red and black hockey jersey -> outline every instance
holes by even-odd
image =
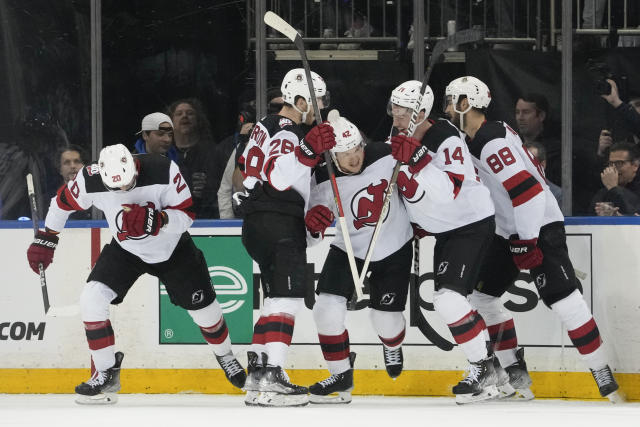
[[[303,137],[302,129],[290,119],[279,115],[268,115],[255,125],[244,151],[239,160],[244,178],[244,185],[250,192],[255,189],[260,194],[253,194],[243,205],[245,209],[287,212],[287,209],[293,215],[302,216],[306,209],[309,196],[311,169],[298,161],[293,151]]]
[[[385,193],[390,181],[395,162],[391,154],[390,146],[381,142],[372,142],[364,147],[365,154],[362,169],[359,174],[346,174],[336,171],[336,180],[338,186],[355,258],[364,259],[377,221],[382,209]],[[393,192],[387,212],[383,220],[376,245],[371,260],[375,261],[383,259],[400,249],[412,237],[413,233],[406,211],[397,192]],[[331,185],[326,168],[316,168],[312,182],[312,188],[309,208],[321,204],[335,210],[335,206]],[[339,221],[337,225],[339,231],[331,244],[346,252]]]
[[[505,123],[497,121],[483,123],[472,140],[468,141],[468,146],[483,183],[489,188],[496,209],[496,233],[506,238],[516,233],[521,239],[530,239],[538,237],[539,231],[542,226],[552,222],[563,221],[563,216],[554,197],[546,183],[544,173],[532,156],[524,147],[518,134]]]
[[[484,219],[494,214],[494,208],[489,191],[481,182],[477,175],[468,149],[458,129],[447,120],[442,119],[434,122],[425,134],[421,141],[429,150],[433,160],[418,173],[412,176],[406,165],[402,165],[398,178],[397,184],[411,221],[430,233],[443,233]]]
[[[57,231],[62,230],[68,217],[71,212],[84,210],[94,206],[103,211],[110,230],[115,240],[124,249],[148,263],[157,263],[167,260],[171,255],[181,236],[192,224],[195,215],[188,209],[193,205],[190,190],[176,164],[164,156],[153,154],[138,154],[134,156],[138,171],[135,188],[127,191],[110,191],[105,188],[99,173],[98,164],[92,164],[83,168],[76,178],[61,188],[52,200],[45,222],[47,228]],[[135,204],[165,211],[169,218],[168,224],[155,236],[148,235],[132,237],[122,230],[122,222],[123,204]]]

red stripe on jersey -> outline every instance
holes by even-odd
[[[269,183],[272,187],[276,188],[271,181],[271,174],[272,172],[275,168],[275,163],[278,157],[271,157],[266,163],[263,169],[263,171],[267,177]],[[285,191],[291,188],[290,186],[281,191]]]
[[[82,211],[83,209],[76,201],[70,191],[66,184],[60,187],[57,193],[56,201],[59,207],[64,210],[69,211]]]
[[[522,170],[502,183],[512,201],[512,206],[515,207],[525,203],[543,191],[541,184],[527,171]]]
[[[453,192],[454,194],[454,199],[456,198],[460,191],[462,184],[464,180],[464,175],[452,173],[453,172],[446,171],[447,174],[452,182],[454,186]]]
[[[181,203],[179,205],[166,207],[163,209],[170,209],[179,210],[183,212],[189,216],[192,220],[195,220],[195,213],[190,210],[189,208],[191,208],[193,204],[192,198],[190,196],[189,198],[185,200]]]

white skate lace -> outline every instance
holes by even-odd
[[[337,375],[333,375],[330,377],[326,379],[319,382],[319,384],[326,388],[326,387],[331,385],[335,383],[339,380],[339,374]]]
[[[478,382],[478,379],[481,372],[481,368],[480,365],[472,364],[471,363],[465,372],[468,375],[461,382],[469,384],[471,384],[474,382]]]
[[[601,386],[611,383],[611,376],[608,368],[607,367],[597,370],[593,370],[593,375],[598,385]]]
[[[89,381],[87,381],[86,384],[92,387],[94,387],[102,385],[105,383],[107,376],[106,372],[104,372],[96,371]]]
[[[220,364],[223,370],[231,377],[239,373],[243,370],[233,355],[229,355],[224,357],[220,360]]]
[[[400,354],[399,347],[395,349],[390,349],[386,347],[384,347],[384,351],[385,361],[386,365],[398,365],[402,363]]]

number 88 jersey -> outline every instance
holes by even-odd
[[[311,172],[310,168],[300,163],[295,156],[294,150],[304,135],[300,127],[290,119],[279,115],[268,115],[258,122],[254,127],[244,151],[238,161],[244,177],[243,185],[249,190],[253,189],[258,182],[269,185],[279,191],[294,190],[305,200],[305,206],[309,199]]]
[[[546,183],[543,170],[537,161],[525,147],[517,133],[502,121],[484,122],[473,139],[467,142],[473,162],[483,183],[489,188],[495,207],[496,233],[507,239],[515,233],[522,239],[530,239],[538,237],[539,231],[542,226],[552,222],[563,221],[564,217],[554,197]]]

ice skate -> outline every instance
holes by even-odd
[[[515,400],[533,400],[535,397],[530,388],[532,381],[527,369],[526,363],[524,359],[524,348],[519,348],[516,353],[517,362],[505,368],[505,369],[509,376],[509,382],[515,390],[516,394],[511,398]]]
[[[386,370],[389,376],[393,379],[397,378],[402,372],[403,368],[403,356],[402,347],[398,346],[393,348],[389,348],[383,344],[383,353]]]
[[[341,373],[333,375],[326,379],[318,382],[309,387],[310,396],[309,401],[315,404],[346,404],[350,403],[352,399],[351,392],[353,389],[353,369],[356,353],[352,351],[349,356],[351,369]]]
[[[263,374],[259,384],[259,392],[257,401],[260,406],[276,407],[295,406],[303,406],[309,404],[308,389],[309,388],[292,384],[283,368],[279,366],[267,366],[263,367]]]
[[[477,402],[496,398],[499,394],[498,390],[496,386],[497,380],[497,376],[494,368],[493,361],[494,356],[490,356],[480,361],[471,363],[467,371],[467,376],[451,389],[456,396],[456,404],[465,404]]]
[[[618,391],[619,387],[615,379],[609,366],[607,364],[605,367],[597,370],[590,370],[597,384],[602,397],[606,397],[613,403],[619,403],[625,400],[623,397]]]
[[[104,404],[114,404],[118,401],[116,393],[121,389],[120,380],[120,371],[121,365],[124,355],[122,352],[115,352],[115,364],[110,368],[104,371],[95,371],[91,378],[87,381],[82,383],[75,388],[75,392],[79,395],[75,402],[79,404],[97,405]]]
[[[259,383],[263,372],[263,364],[259,362],[258,356],[255,352],[249,351],[247,353],[247,378],[243,388],[246,392],[245,404],[248,406],[258,406]],[[262,356],[266,356],[264,352]]]
[[[243,388],[247,377],[243,367],[240,364],[231,351],[225,355],[221,356],[216,355],[216,358],[221,367],[230,383],[236,387]]]
[[[508,399],[513,398],[516,394],[515,389],[511,386],[509,374],[506,371],[500,364],[498,358],[494,356],[494,369],[496,373],[497,381],[496,385],[499,393],[498,398],[501,399]]]

